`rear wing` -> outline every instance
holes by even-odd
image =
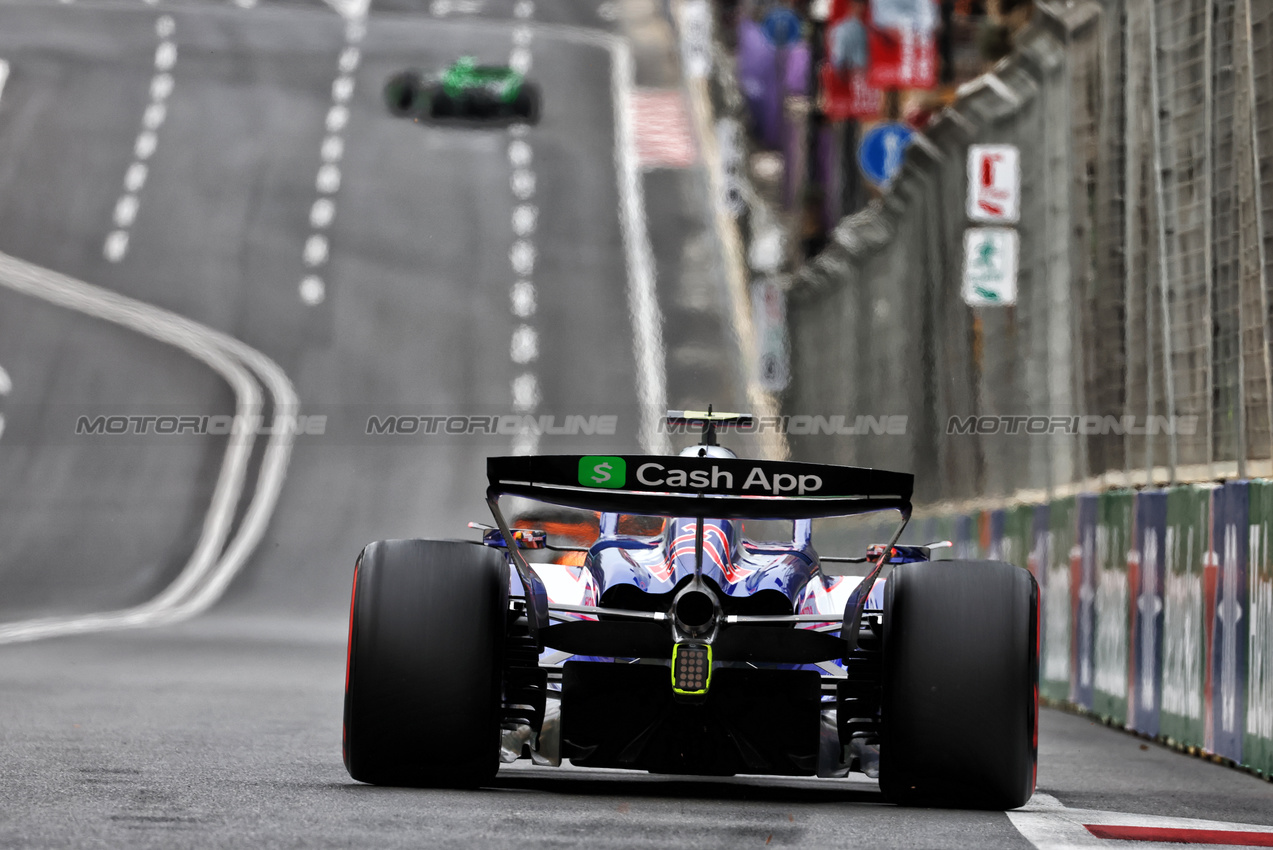
[[[489,457],[487,501],[504,541],[517,541],[498,505],[500,496],[511,495],[578,509],[632,514],[725,519],[795,519],[850,515],[898,509],[903,522],[853,592],[846,606],[843,627],[849,651],[855,647],[858,629],[871,587],[910,518],[913,475],[874,469],[791,462],[698,456],[614,455]],[[527,626],[538,645],[540,629],[549,625],[547,590],[515,544],[507,550],[525,590]]]
[[[488,499],[510,494],[563,506],[604,512],[710,518],[794,519],[852,515],[885,510],[909,511],[914,479],[911,474],[864,468],[805,463],[734,458],[639,455],[488,457]]]

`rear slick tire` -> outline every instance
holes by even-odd
[[[884,665],[881,716],[880,787],[888,800],[903,804],[1003,810],[1023,806],[1034,793],[1037,759],[1039,594],[1031,573],[1003,562],[943,561],[898,565],[887,581],[884,606]]]
[[[539,89],[529,82],[525,82],[513,101],[512,105],[513,113],[516,117],[529,124],[534,125],[539,121],[541,105],[541,99]]]
[[[386,105],[391,114],[400,118],[410,117],[419,113],[421,97],[424,94],[418,71],[403,71],[392,76],[386,83],[383,94]]]
[[[487,782],[495,775],[499,761],[502,666],[508,602],[509,568],[501,552],[479,545],[453,541],[389,540],[368,544],[356,562],[351,606],[344,713],[343,756],[351,778],[370,784],[468,788]]]

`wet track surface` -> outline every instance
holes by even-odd
[[[483,520],[484,457],[513,451],[512,437],[368,437],[369,415],[615,414],[614,436],[542,437],[539,451],[636,450],[640,423],[624,217],[610,33],[632,34],[637,87],[673,87],[676,74],[655,7],[625,23],[595,2],[373,3],[361,33],[324,3],[0,3],[0,57],[11,70],[0,96],[0,252],[152,304],[236,337],[279,363],[295,386],[304,411],[328,416],[326,434],[297,436],[281,496],[264,539],[212,614],[173,627],[0,645],[0,846],[373,846],[1030,846],[1003,813],[905,810],[883,805],[871,780],[680,779],[605,771],[504,768],[492,788],[467,793],[374,788],[351,782],[340,761],[340,704],[350,572],[359,547],[377,537],[463,535],[466,520]],[[0,287],[0,363],[13,388],[0,398],[0,621],[108,610],[150,599],[182,570],[200,532],[227,441],[216,437],[76,437],[77,417],[101,415],[216,415],[234,412],[235,394],[203,362],[125,328]],[[668,405],[743,406],[745,397],[702,165],[650,171],[641,180],[663,326]],[[1273,786],[1056,712],[1044,713],[1039,788],[1065,806],[1273,825]],[[530,130],[421,127],[388,118],[380,104],[380,83],[400,67],[442,65],[462,52],[501,62],[520,46],[545,94],[543,122]],[[152,128],[155,76],[171,77],[163,118]],[[309,275],[322,277],[322,302],[305,304],[299,285]],[[522,279],[534,284],[533,311],[513,293]],[[262,456],[256,447],[242,501],[252,493]],[[127,231],[127,251],[111,258],[111,233]],[[323,236],[324,259],[306,255],[313,236]],[[128,183],[136,162],[147,165],[142,186]],[[339,77],[351,77],[353,93],[333,94]],[[324,197],[334,205],[326,220],[314,207]],[[518,333],[534,330],[533,357]]]

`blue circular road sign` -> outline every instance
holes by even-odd
[[[799,41],[801,33],[801,19],[795,12],[788,8],[777,8],[766,15],[762,24],[762,30],[767,40],[773,45],[780,48],[787,47]]]
[[[879,187],[886,187],[901,168],[905,152],[916,132],[910,127],[899,123],[884,123],[871,128],[864,136],[859,148],[858,155],[859,165],[863,174],[869,182]]]

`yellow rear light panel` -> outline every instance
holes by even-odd
[[[705,694],[709,688],[711,676],[712,653],[710,645],[688,644],[678,644],[673,647],[672,664],[672,684],[674,692],[681,694]]]

